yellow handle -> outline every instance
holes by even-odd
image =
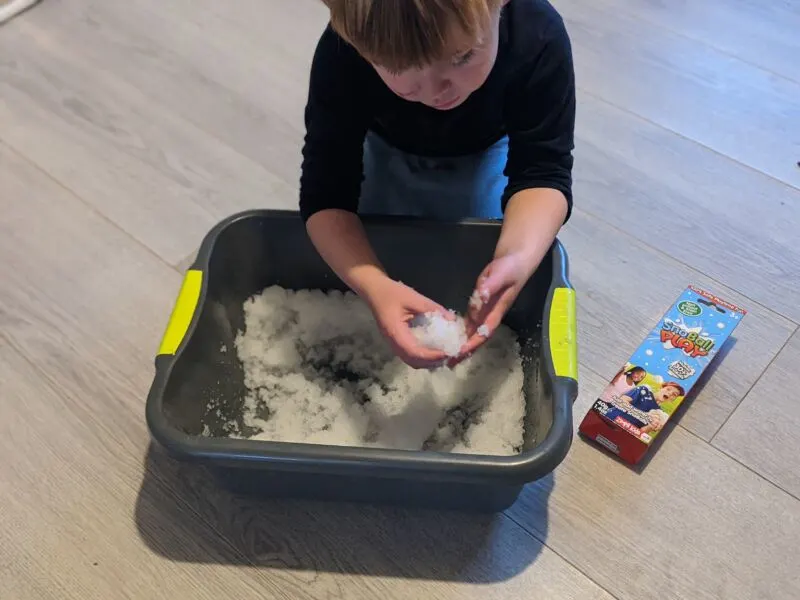
[[[183,282],[159,349],[159,355],[174,355],[182,343],[190,325],[198,304],[202,287],[203,272],[198,270],[188,270],[185,275]]]
[[[554,290],[549,318],[549,339],[551,356],[556,376],[567,377],[577,380],[578,372],[577,331],[577,315],[575,289],[560,287]]]

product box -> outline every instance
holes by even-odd
[[[580,433],[618,455],[624,461],[633,464],[639,462],[671,416],[678,408],[716,354],[744,316],[746,311],[691,285],[681,294],[629,360],[613,378],[584,418],[579,428]]]

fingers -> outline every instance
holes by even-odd
[[[469,300],[469,311],[480,311],[485,303],[488,302],[492,292],[485,286],[486,282],[492,271],[492,266],[490,263],[482,272],[478,277],[474,291]]]
[[[489,338],[489,337],[476,332],[467,341],[460,351],[459,356],[449,362],[449,364],[453,366],[472,356]]]
[[[415,368],[436,368],[443,365],[449,357],[444,352],[428,348],[423,346],[416,340],[409,327],[403,326],[393,328],[389,331],[389,335],[395,347],[396,354],[407,364]]]
[[[504,259],[498,259],[489,264],[478,278],[475,290],[470,300],[467,316],[469,325],[474,326],[467,331],[471,335],[475,333],[478,326],[486,322],[489,315],[495,311],[497,305],[504,293],[516,283],[515,271],[511,262]]]
[[[444,352],[423,346],[413,334],[411,328],[417,318],[426,313],[440,313],[450,320],[456,317],[440,305],[404,284],[400,284],[385,297],[382,304],[375,303],[373,310],[383,333],[393,348],[395,354],[412,368],[429,369],[440,367],[445,363],[448,357]]]
[[[428,298],[416,292],[415,296],[409,303],[408,309],[418,313],[429,313],[427,312],[439,313],[448,318],[453,315],[452,313],[439,304]]]
[[[469,337],[466,343],[462,348],[458,357],[451,359],[447,364],[452,368],[469,358],[486,342],[494,331],[499,325],[504,311],[495,307],[495,310],[491,312],[483,323],[479,324],[472,324],[470,327]]]
[[[491,262],[478,279],[477,290],[480,297],[486,302],[490,296],[494,296],[501,293],[516,282],[517,276],[517,268],[515,262],[506,258],[495,260]]]
[[[432,312],[442,314],[446,318],[451,319],[455,318],[452,313],[439,304],[410,287],[406,286],[409,292],[404,300],[405,308],[413,315]]]
[[[474,353],[488,338],[476,334],[470,337],[458,356],[448,360],[447,366],[452,369],[464,361],[471,358]]]
[[[510,289],[491,299],[489,303],[483,306],[476,319],[470,318],[468,325],[468,332],[469,338],[456,359],[451,359],[447,364],[452,367],[468,358],[484,344],[501,323],[504,316],[514,297]]]
[[[482,305],[478,310],[476,307],[471,307],[467,315],[467,334],[471,337],[478,333],[478,329],[482,326],[486,326],[491,333],[500,323],[505,312],[506,304],[504,303],[505,293],[501,292],[490,296]]]

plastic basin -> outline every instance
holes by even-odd
[[[204,239],[195,263],[187,272],[156,359],[156,373],[147,399],[146,418],[152,437],[176,459],[206,464],[226,488],[262,495],[370,502],[499,512],[514,503],[523,486],[550,473],[564,458],[572,442],[572,405],[577,395],[577,357],[574,289],[569,284],[566,250],[556,242],[509,312],[504,322],[518,334],[523,356],[526,411],[523,452],[514,456],[489,456],[247,440],[222,437],[223,424],[241,414],[245,392],[242,366],[236,357],[234,339],[243,326],[243,302],[272,284],[291,289],[347,289],[315,252],[297,212],[258,210],[235,215],[219,223]],[[463,311],[480,270],[490,261],[500,230],[499,222],[474,220],[449,223],[394,217],[364,217],[365,228],[382,263],[393,276],[448,307]]]

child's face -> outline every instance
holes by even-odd
[[[642,382],[645,376],[645,373],[641,371],[634,371],[631,375],[633,382],[637,384]]]
[[[655,398],[658,404],[661,404],[672,401],[678,398],[680,394],[679,390],[672,386],[662,388],[656,393]]]
[[[439,110],[449,110],[461,104],[486,81],[494,65],[497,56],[500,10],[493,16],[491,26],[478,40],[470,39],[462,33],[453,35],[452,52],[448,59],[441,60],[422,69],[414,69],[398,73],[393,73],[378,65],[373,65],[378,74],[384,82],[395,94],[409,101],[417,102]]]

